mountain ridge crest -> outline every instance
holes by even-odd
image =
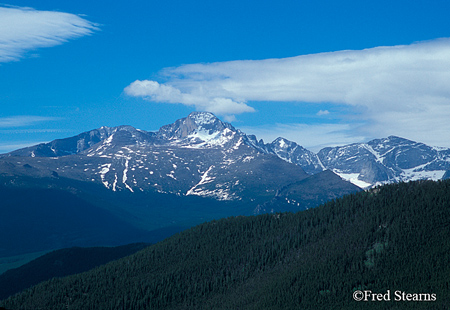
[[[187,117],[176,120],[174,123],[162,126],[157,132],[150,132],[138,129],[128,125],[113,127],[104,126],[64,139],[59,139],[10,152],[0,157],[15,156],[48,157],[57,157],[78,154],[85,154],[92,156],[96,154],[103,155],[105,150],[113,146],[113,142],[119,145],[162,145],[186,148],[208,149],[212,148],[231,149],[244,145],[264,154],[272,154],[287,162],[295,164],[311,175],[319,173],[328,169],[356,185],[363,188],[383,184],[404,181],[423,179],[429,179],[436,180],[446,178],[450,173],[450,149],[431,147],[425,144],[390,134],[387,138],[374,139],[365,143],[354,143],[346,145],[333,147],[326,147],[315,153],[288,139],[279,137],[269,143],[264,143],[263,139],[258,140],[255,135],[248,135],[237,129],[230,124],[222,121],[210,112],[192,112]]]

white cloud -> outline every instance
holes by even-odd
[[[450,39],[446,38],[406,45],[313,54],[281,59],[249,60],[187,65],[162,70],[161,74],[167,82],[159,85],[157,89],[150,87],[154,81],[136,81],[127,88],[127,93],[134,96],[141,96],[153,101],[185,104],[212,111],[217,108],[222,115],[226,114],[231,115],[253,111],[250,101],[281,102],[302,102],[317,103],[319,108],[321,103],[334,103],[347,107],[347,111],[353,115],[357,114],[359,122],[363,121],[366,126],[359,128],[367,136],[381,137],[389,135],[400,135],[427,143],[450,146],[449,134],[450,130],[450,82]],[[213,105],[216,99],[229,101],[219,106]],[[132,91],[136,84],[143,86],[139,93]]]
[[[59,120],[59,118],[51,117],[37,116],[21,115],[23,116],[18,116],[4,117],[0,118],[0,128],[10,128],[28,126],[43,122]]]
[[[211,97],[198,93],[185,93],[177,88],[170,85],[159,84],[158,82],[146,80],[142,81],[137,80],[125,88],[125,93],[131,96],[142,97],[155,102],[176,103],[181,103],[186,105],[195,107],[197,110],[208,111],[224,116],[229,121],[234,119],[234,114],[240,114],[246,112],[254,112],[254,109],[242,102],[236,101],[229,98],[217,97]]]
[[[0,62],[18,61],[27,51],[45,47],[49,47],[61,44],[71,39],[91,34],[93,31],[98,29],[97,25],[77,15],[62,12],[44,11],[40,11],[29,8],[8,6],[10,7],[0,7]]]
[[[317,113],[318,116],[328,115],[331,113],[327,110],[321,110],[318,112]]]

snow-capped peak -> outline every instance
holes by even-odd
[[[267,144],[253,136],[236,129],[230,124],[222,121],[211,112],[192,112],[186,117],[164,126],[157,132],[148,132],[128,126],[103,127],[68,138],[45,143],[11,152],[2,156],[51,157],[60,157],[77,154],[105,158],[119,158],[128,160],[132,153],[136,154],[147,148],[164,147],[191,149],[219,149],[225,154],[231,154],[238,150],[255,151],[265,154],[273,154],[286,161],[300,166],[307,174],[316,174],[328,169],[359,186],[364,187],[393,182],[426,179],[436,180],[450,177],[450,149],[433,147],[396,136],[373,140],[365,143],[357,143],[336,147],[328,147],[321,150],[316,154],[291,141],[281,137]],[[117,184],[113,178],[107,184]],[[106,173],[106,168],[102,167],[100,171]],[[165,175],[174,175],[170,171]]]
[[[157,135],[161,141],[169,141],[169,144],[196,148],[207,147],[220,147],[224,146],[240,133],[230,124],[223,122],[212,113],[208,112],[193,112],[186,117],[178,120],[172,124],[166,125],[160,128]]]
[[[187,118],[189,118],[193,120],[198,126],[209,124],[213,124],[218,121],[220,121],[213,113],[209,112],[193,112],[189,114]]]
[[[288,147],[288,144],[287,144],[285,139],[280,137],[281,138],[278,138],[275,140],[278,144],[280,148],[284,148],[283,149]]]

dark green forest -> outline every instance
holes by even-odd
[[[0,275],[0,299],[6,298],[25,289],[44,281],[56,277],[60,277],[80,273],[89,270],[93,268],[132,254],[150,245],[143,243],[132,244],[114,247],[90,247],[86,248],[76,247],[62,249],[53,251],[17,268],[6,271]]]
[[[388,185],[343,197],[316,208],[296,213],[280,213],[246,217],[242,216],[213,221],[196,226],[129,256],[81,274],[50,280],[1,302],[0,306],[10,309],[260,309],[450,309],[450,180],[437,182],[421,181]],[[352,294],[358,290],[369,290],[375,293],[391,292],[391,301],[355,301]],[[412,294],[434,294],[436,301],[394,301],[394,290]]]

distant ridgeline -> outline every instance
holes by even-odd
[[[5,235],[0,240],[0,258],[76,246],[112,246],[138,242],[155,243],[174,233],[207,221],[239,215],[252,215],[310,209],[336,198],[381,184],[424,179],[438,180],[450,177],[450,149],[434,147],[394,136],[362,143],[322,149],[317,154],[281,137],[269,143],[247,134],[207,112],[194,112],[152,133],[129,126],[101,127],[70,137],[28,147],[0,155],[0,218],[9,220],[0,222],[0,230]]]
[[[199,225],[127,257],[82,274],[48,281],[1,302],[0,306],[11,309],[255,309],[449,309],[450,302],[450,180],[440,181],[421,181],[393,184],[350,195],[331,201],[320,207],[296,213],[282,213],[234,217]],[[368,301],[356,301],[364,298]]]

